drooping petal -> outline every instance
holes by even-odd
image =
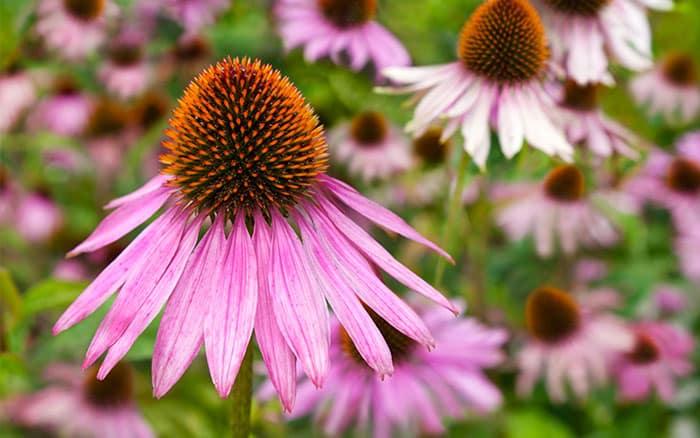
[[[152,178],[142,186],[136,190],[123,196],[114,199],[104,206],[105,209],[113,209],[140,199],[164,187],[166,182],[173,177],[167,175],[159,174]]]

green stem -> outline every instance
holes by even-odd
[[[454,230],[462,203],[462,195],[466,181],[466,175],[470,159],[465,152],[460,150],[460,160],[454,190],[449,201],[447,215],[447,220],[444,225],[441,240],[443,247],[448,253],[452,253],[452,242],[454,242]],[[435,279],[434,283],[436,287],[440,287],[446,266],[446,259],[440,258],[436,267],[435,274]]]
[[[253,360],[252,347],[250,343],[242,362],[232,390],[231,396],[233,404],[232,409],[231,422],[232,438],[248,438],[250,433],[250,419],[253,388]]]

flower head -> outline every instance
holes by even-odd
[[[232,2],[229,0],[162,0],[165,10],[184,27],[187,34],[197,32],[214,23],[216,16],[229,8]]]
[[[121,33],[111,44],[107,53],[106,63],[100,68],[99,77],[110,92],[122,98],[128,98],[142,93],[146,88],[151,78],[151,69],[145,58],[144,37],[141,33],[134,30],[128,30]]]
[[[33,105],[36,99],[36,88],[32,79],[29,74],[18,67],[12,66],[6,72],[0,71],[0,133],[7,132],[17,124],[25,111]]]
[[[493,124],[506,157],[511,158],[522,148],[523,139],[546,153],[569,159],[573,151],[563,136],[553,125],[548,114],[551,100],[542,87],[549,57],[544,31],[536,11],[526,0],[488,0],[479,6],[463,27],[458,44],[459,61],[444,65],[425,67],[388,68],[382,72],[386,77],[405,86],[385,89],[398,92],[417,92],[421,99],[416,108],[413,119],[407,126],[407,130],[419,137],[438,120],[445,117],[448,121],[442,139],[448,138],[460,127],[465,140],[464,148],[481,168],[485,166],[490,147],[489,121]]]
[[[33,129],[47,129],[56,134],[70,136],[78,135],[85,129],[92,110],[93,100],[87,95],[81,92],[74,80],[68,77],[60,77],[55,79],[53,86],[53,93],[41,100],[33,111],[28,121],[28,125]]]
[[[432,337],[418,316],[372,274],[376,266],[416,291],[454,310],[444,297],[391,256],[384,248],[340,210],[340,203],[389,230],[422,243],[447,256],[392,213],[365,198],[348,185],[325,175],[328,157],[322,126],[295,86],[271,66],[245,59],[226,59],[204,70],[188,87],[172,115],[164,143],[167,152],[161,156],[162,173],[137,190],[106,205],[114,210],[71,255],[95,250],[117,240],[164,207],[164,211],[93,282],[55,324],[55,333],[66,329],[87,316],[117,290],[121,290],[87,350],[86,366],[109,349],[98,376],[103,377],[165,305],[153,355],[153,380],[155,396],[161,396],[172,387],[204,345],[213,381],[221,397],[229,393],[254,328],[258,344],[274,385],[286,409],[291,410],[294,401],[297,360],[315,385],[322,385],[327,374],[329,341],[328,301],[374,370],[384,375],[393,372],[390,352],[364,307],[363,302],[402,333],[422,345],[433,345]],[[200,241],[199,232],[207,216],[213,221]]]

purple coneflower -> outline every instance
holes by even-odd
[[[630,83],[630,90],[637,103],[647,105],[648,112],[652,115],[660,114],[664,116],[667,122],[678,122],[685,123],[689,122],[697,115],[700,108],[700,89],[696,67],[691,55],[680,53],[670,53],[655,68],[634,78]]]
[[[541,257],[551,256],[554,252],[557,242],[565,254],[572,254],[580,246],[610,246],[617,242],[618,234],[613,225],[596,203],[599,198],[616,197],[612,194],[595,192],[590,194],[586,193],[585,178],[581,170],[573,165],[562,165],[552,169],[541,183],[523,183],[500,189],[501,193],[495,193],[496,197],[511,201],[498,212],[496,220],[512,240],[519,240],[531,234],[534,239],[537,252]],[[622,208],[620,204],[616,203],[615,207]]]
[[[576,396],[582,399],[593,386],[603,384],[607,378],[609,365],[614,354],[629,351],[634,344],[634,337],[622,320],[605,312],[603,306],[583,306],[564,291],[551,287],[543,287],[536,290],[529,295],[526,306],[526,323],[531,339],[517,355],[517,362],[520,369],[517,384],[517,391],[522,396],[529,394],[540,376],[544,374],[549,395],[553,401],[560,402],[566,400],[566,391],[565,387],[567,380]],[[591,302],[601,302],[608,301],[608,291],[601,300],[593,298]],[[586,294],[596,294],[592,291]]]
[[[93,251],[118,240],[164,207],[166,211],[154,220],[95,280],[67,310],[53,328],[58,334],[93,312],[117,290],[121,290],[87,350],[86,367],[109,349],[98,375],[103,378],[165,305],[153,356],[153,382],[155,395],[159,397],[172,388],[204,344],[213,382],[221,396],[229,394],[253,329],[272,381],[286,409],[291,410],[295,393],[296,359],[315,385],[322,386],[328,370],[330,334],[327,299],[370,366],[383,376],[393,371],[390,350],[362,303],[410,338],[425,346],[433,346],[431,334],[416,313],[372,274],[375,265],[412,289],[455,311],[455,307],[433,288],[390,255],[381,245],[342,212],[341,204],[389,230],[426,245],[449,259],[448,255],[420,235],[396,215],[369,200],[344,183],[325,175],[328,154],[323,129],[313,111],[293,84],[270,66],[258,61],[227,59],[203,71],[187,88],[173,114],[163,145],[169,150],[161,158],[162,172],[136,191],[111,202],[106,207],[115,209],[70,255]],[[201,241],[197,238],[207,216],[213,221]]]
[[[498,133],[501,148],[506,157],[511,158],[522,148],[523,140],[548,154],[570,159],[574,151],[559,130],[552,124],[549,113],[552,102],[542,86],[549,56],[545,35],[539,17],[527,0],[487,0],[477,8],[462,29],[458,47],[459,61],[443,65],[423,67],[388,68],[382,72],[387,78],[406,86],[386,89],[397,92],[416,92],[421,101],[416,107],[413,120],[407,125],[407,130],[417,136],[421,135],[436,121],[443,117],[449,120],[442,138],[448,138],[461,126],[465,149],[480,167],[485,167],[490,147],[489,120]]]
[[[223,12],[231,6],[233,0],[160,0],[168,13],[184,27],[186,33],[191,33],[199,31],[214,23],[217,15]]]
[[[100,46],[104,41],[108,19],[116,15],[118,8],[111,0],[41,0],[38,9],[38,16],[35,30],[43,37],[47,47],[58,52],[68,59],[80,59]]]
[[[139,411],[134,400],[134,370],[126,363],[120,361],[103,381],[96,378],[97,367],[93,367],[84,374],[75,371],[73,367],[62,364],[55,364],[48,367],[45,374],[52,385],[34,394],[23,396],[9,402],[7,407],[9,418],[13,423],[26,427],[50,432],[61,436],[105,438],[149,438],[155,436]]]
[[[629,69],[639,71],[651,67],[651,33],[646,14],[646,8],[669,9],[673,6],[672,0],[536,0],[552,43],[553,58],[565,68],[567,75],[580,84],[596,83],[613,84],[614,80],[608,69],[608,56]]]
[[[99,71],[99,78],[105,85],[108,91],[122,98],[128,98],[142,93],[147,87],[151,79],[152,69],[145,58],[145,40],[144,36],[135,31],[127,31],[120,35],[110,45],[105,63],[101,67]]]
[[[50,238],[57,232],[63,223],[63,215],[60,209],[52,199],[47,195],[38,191],[21,195],[17,201],[13,218],[15,222],[15,228],[20,235],[29,242],[36,243],[46,242]]]
[[[671,285],[663,284],[656,287],[653,294],[653,301],[656,308],[664,315],[673,315],[683,311],[686,307],[688,301],[685,293],[679,289]]]
[[[125,105],[105,97],[102,97],[94,103],[84,132],[86,139],[86,146],[88,154],[95,165],[97,172],[104,179],[110,179],[120,170],[124,155],[124,151],[134,135],[129,125],[129,112]]]
[[[313,413],[328,436],[340,436],[351,427],[371,430],[371,436],[378,438],[396,436],[436,436],[445,433],[442,418],[462,418],[467,407],[482,414],[498,408],[503,400],[499,389],[483,374],[483,369],[501,364],[504,356],[500,349],[507,339],[507,333],[501,329],[491,329],[470,318],[457,320],[439,309],[426,310],[424,306],[418,306],[419,312],[435,336],[437,348],[430,352],[401,333],[371,310],[371,316],[388,345],[395,364],[395,370],[391,377],[381,378],[370,367],[343,326],[334,320],[331,333],[331,348],[332,364],[326,386],[321,389],[315,389],[310,381],[304,379],[299,388],[298,408],[293,415],[293,419]],[[264,397],[270,388],[263,387],[260,394]]]
[[[347,55],[350,68],[359,71],[370,61],[378,72],[389,66],[405,66],[410,64],[410,56],[399,40],[373,19],[376,12],[376,0],[276,0],[275,13],[279,22],[279,31],[287,51],[299,46],[304,46],[304,57],[309,63],[329,55],[336,64],[342,64],[341,54]]]
[[[667,403],[673,400],[675,393],[674,378],[690,374],[693,368],[690,358],[694,348],[694,339],[686,332],[667,323],[649,322],[642,322],[633,327],[636,340],[633,348],[620,356],[614,368],[614,372],[622,398],[629,400],[642,400],[647,398],[654,388],[661,399]]]
[[[17,124],[25,111],[32,106],[36,99],[36,89],[33,81],[29,74],[15,66],[11,66],[6,72],[0,72],[0,133],[6,133]]]
[[[639,154],[629,145],[640,142],[633,133],[605,116],[599,106],[598,98],[600,85],[593,83],[581,85],[572,80],[567,80],[563,85],[554,91],[556,100],[561,110],[560,122],[566,134],[567,139],[573,144],[580,144],[585,146],[597,156],[608,157],[614,154],[618,154],[631,158],[637,158]]]
[[[386,178],[409,168],[412,162],[408,142],[400,130],[391,124],[383,114],[375,111],[366,111],[355,116],[350,123],[342,124],[329,132],[329,142],[331,149],[340,161],[346,162],[351,173],[359,175],[366,181]]]
[[[57,279],[69,281],[83,281],[88,279],[88,275],[87,270],[84,264],[78,260],[74,259],[65,259],[58,262],[53,269],[52,276]]]
[[[679,259],[682,273],[688,278],[696,282],[700,282],[700,251],[697,250],[700,248],[700,230],[696,227],[687,231],[683,231],[676,238],[674,246]]]
[[[84,131],[91,113],[93,103],[90,97],[82,93],[71,79],[65,78],[59,78],[55,81],[52,94],[44,98],[39,102],[29,118],[28,125],[33,129],[46,129],[59,135],[75,136]]]

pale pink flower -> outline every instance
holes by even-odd
[[[56,264],[51,275],[57,279],[69,281],[85,281],[88,277],[87,269],[83,263],[75,259],[63,259]]]
[[[152,78],[152,67],[146,59],[145,50],[145,37],[138,32],[131,30],[123,33],[111,43],[105,62],[100,68],[98,75],[100,79],[105,85],[108,91],[122,98],[128,98],[142,93],[148,86]]]
[[[328,140],[331,151],[336,155],[338,160],[346,163],[350,172],[361,177],[366,181],[378,179],[384,179],[408,169],[412,163],[408,141],[400,130],[391,124],[382,113],[372,111],[368,111],[356,115],[351,122],[341,124],[329,132]]]
[[[71,80],[59,79],[55,85],[55,92],[41,100],[34,109],[28,120],[28,126],[34,130],[46,129],[59,135],[75,136],[83,132],[88,122],[93,106],[92,98],[80,91]]]
[[[653,294],[654,304],[663,314],[672,315],[680,312],[684,310],[688,302],[686,294],[676,287],[667,284],[663,284],[656,287]]]
[[[622,398],[629,400],[643,400],[649,397],[654,389],[660,398],[665,402],[671,402],[675,395],[675,388],[674,379],[691,373],[693,368],[691,358],[694,347],[694,340],[689,333],[668,323],[652,322],[642,322],[633,326],[636,340],[633,347],[620,356],[614,368],[614,372]]]
[[[672,53],[667,56],[650,71],[640,74],[630,82],[630,89],[634,98],[638,104],[647,106],[648,112],[652,115],[662,114],[667,122],[674,123],[687,123],[693,120],[700,110],[700,86],[694,61],[690,55],[678,53]]]
[[[9,401],[6,406],[9,420],[16,424],[62,436],[94,438],[147,438],[156,437],[139,411],[134,399],[134,384],[133,369],[125,363],[119,363],[104,380],[96,380],[97,368],[93,368],[83,375],[71,366],[63,364],[51,364],[44,373],[50,385],[32,394],[18,397]]]
[[[376,11],[376,0],[277,0],[274,9],[278,22],[278,28],[287,51],[300,46],[304,46],[304,57],[310,63],[329,55],[336,64],[343,64],[343,55],[347,55],[351,69],[358,71],[370,62],[378,73],[386,67],[410,65],[410,56],[398,39],[373,19]]]
[[[598,203],[606,202],[624,212],[617,193],[608,193],[600,192],[586,193],[584,174],[574,165],[563,165],[553,169],[542,182],[504,185],[493,193],[495,199],[509,201],[496,214],[496,221],[504,230],[511,240],[520,240],[532,234],[537,252],[540,256],[547,257],[553,255],[558,245],[565,254],[572,254],[580,247],[606,247],[615,244],[618,240],[619,236],[612,222]]]
[[[527,343],[518,353],[516,359],[520,372],[517,382],[517,392],[522,396],[529,395],[540,376],[544,376],[549,396],[554,402],[563,402],[567,399],[566,390],[567,382],[577,398],[584,398],[590,390],[605,383],[611,361],[615,355],[630,350],[634,344],[634,336],[621,319],[605,312],[605,307],[600,305],[586,306],[578,302],[564,291],[550,287],[543,287],[532,292],[528,298],[526,308],[526,322],[530,337]],[[609,301],[609,292],[605,290],[602,299],[592,299],[599,304]],[[596,294],[591,290],[588,294]]]
[[[497,386],[488,379],[483,370],[500,364],[505,356],[500,349],[507,340],[507,333],[501,329],[493,329],[483,325],[473,318],[456,318],[437,309],[428,310],[424,305],[416,307],[435,336],[437,347],[430,352],[402,334],[373,312],[371,314],[388,345],[395,363],[394,373],[390,377],[382,378],[369,367],[346,329],[334,319],[331,332],[331,367],[327,384],[321,389],[317,389],[305,378],[300,385],[298,405],[291,418],[297,418],[312,414],[323,427],[323,432],[329,436],[339,436],[352,427],[366,431],[375,438],[398,436],[438,436],[446,432],[443,422],[445,418],[462,419],[468,409],[482,414],[496,410],[502,404],[502,396]],[[268,382],[258,393],[264,398],[270,398],[270,386]]]
[[[524,141],[550,155],[557,155],[570,161],[574,150],[551,120],[552,100],[543,87],[543,79],[546,73],[548,53],[544,31],[537,13],[527,0],[487,0],[479,6],[463,27],[458,46],[459,61],[442,65],[422,67],[388,68],[381,72],[389,79],[404,86],[383,89],[390,92],[416,92],[417,105],[413,118],[405,128],[418,137],[443,117],[448,121],[442,138],[447,139],[460,127],[464,141],[464,148],[480,168],[485,167],[490,148],[490,124],[498,134],[501,149],[507,158],[512,158],[521,148]]]
[[[59,319],[54,328],[56,334],[81,321],[119,290],[118,295],[89,346],[85,362],[86,367],[106,352],[98,377],[105,376],[165,305],[154,350],[152,375],[155,395],[159,398],[174,385],[204,345],[214,386],[222,397],[230,392],[253,330],[272,381],[286,409],[291,410],[294,401],[297,359],[313,383],[320,387],[326,379],[329,365],[330,330],[327,299],[370,366],[383,376],[393,372],[391,355],[363,303],[408,337],[427,347],[435,344],[426,326],[416,313],[373,274],[377,267],[417,292],[456,312],[452,303],[397,260],[341,210],[341,206],[353,210],[386,229],[423,244],[449,258],[447,254],[428,241],[397,216],[369,200],[344,183],[326,175],[327,147],[321,125],[297,89],[277,71],[259,61],[227,59],[203,71],[185,90],[165,132],[167,153],[160,158],[164,169],[141,188],[109,203],[106,208],[114,209],[70,255],[94,251],[120,239],[161,209],[165,208],[93,282]],[[207,216],[213,221],[201,240],[198,236]]]
[[[596,83],[613,84],[614,80],[609,71],[609,58],[634,71],[644,70],[652,65],[651,56],[651,32],[646,13],[648,8],[667,10],[673,6],[672,0],[536,0],[535,2],[542,14],[543,19],[551,44],[553,58],[566,69],[566,74],[580,84]]]
[[[688,278],[696,282],[700,282],[700,251],[697,249],[700,248],[700,229],[695,228],[692,230],[682,232],[675,240],[674,246],[679,259],[682,273]]]
[[[0,74],[0,134],[7,132],[17,124],[24,112],[32,106],[36,99],[36,88],[32,79],[27,73],[21,70],[16,70]]]
[[[118,12],[117,6],[110,0],[41,0],[38,7],[36,30],[43,38],[47,47],[59,53],[68,59],[74,60],[81,59],[102,45],[106,36],[106,28],[110,21]]]
[[[57,232],[63,223],[63,215],[59,207],[47,196],[37,192],[24,194],[19,197],[14,214],[15,227],[18,233],[25,239],[33,243],[38,243],[45,242]]]
[[[607,264],[603,261],[592,258],[585,258],[578,261],[574,267],[574,280],[581,285],[586,285],[590,283],[601,279],[607,275],[608,271]]]
[[[187,33],[197,32],[204,29],[208,26],[214,24],[217,15],[227,10],[232,4],[232,0],[159,0],[163,2],[163,6],[167,13],[182,25]]]

